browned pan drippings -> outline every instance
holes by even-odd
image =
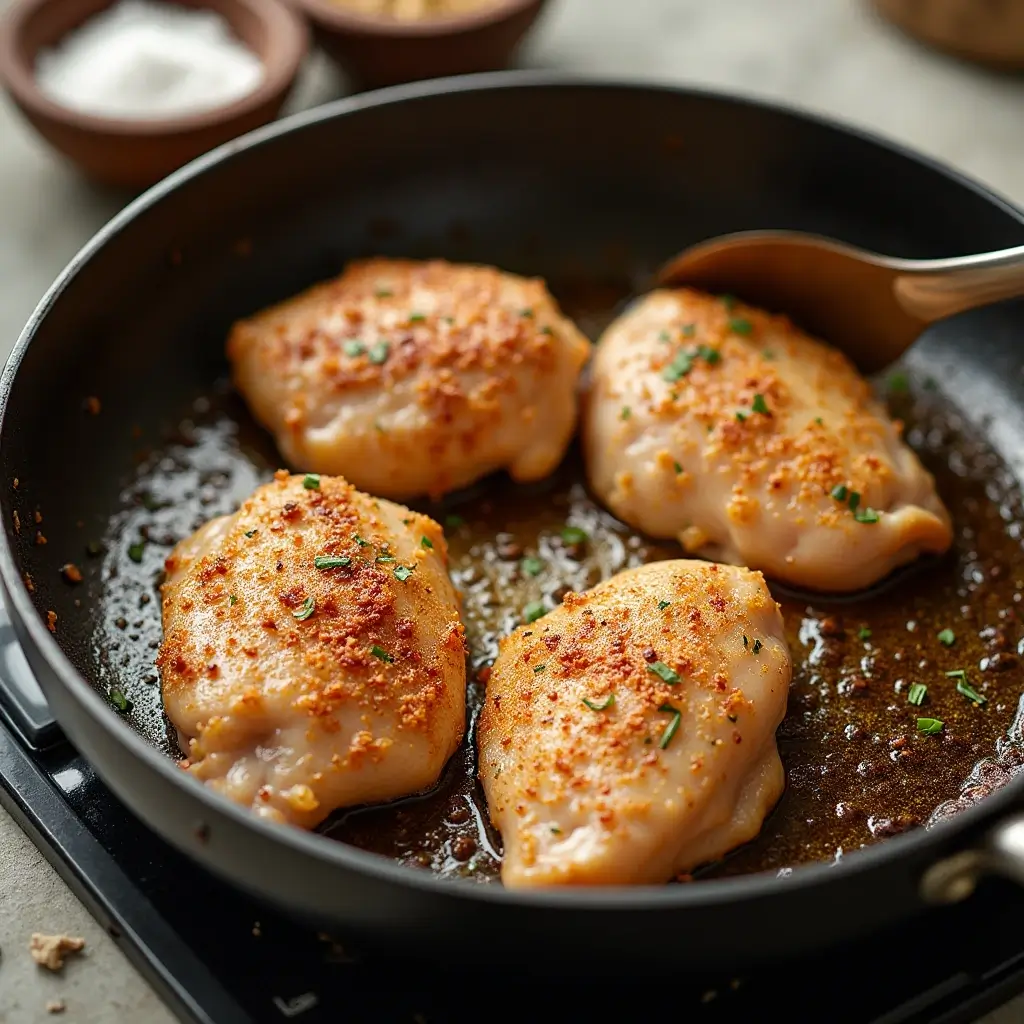
[[[1024,515],[1015,478],[983,440],[967,431],[932,382],[894,373],[885,386],[892,413],[907,422],[907,437],[932,472],[955,521],[956,542],[950,555],[858,600],[797,599],[780,591],[795,665],[788,715],[778,735],[788,780],[786,795],[757,840],[708,872],[718,874],[784,869],[804,861],[839,857],[877,839],[926,822],[940,804],[958,797],[976,764],[1001,750],[1001,760],[981,773],[987,780],[1003,778],[1021,760],[1015,746],[1001,742],[1013,727],[1020,695],[1024,629],[1017,609],[1024,593]],[[108,684],[133,702],[126,713],[140,731],[177,755],[162,712],[154,661],[161,634],[157,573],[172,545],[211,516],[228,512],[278,465],[278,456],[233,395],[212,389],[183,414],[183,423],[141,462],[104,539],[103,612],[94,639]],[[471,671],[470,703],[474,717],[498,638],[517,624],[533,601],[552,606],[569,589],[584,589],[624,567],[681,555],[675,543],[656,544],[634,534],[594,504],[584,491],[580,464],[574,455],[553,478],[536,487],[518,488],[501,478],[441,510],[423,506],[446,526],[454,578],[463,592]],[[468,742],[452,761],[435,793],[389,806],[338,814],[324,829],[332,837],[447,875],[493,880],[498,872],[497,838],[485,825],[486,813]],[[621,293],[604,284],[598,289],[554,287],[565,307],[592,335]],[[963,669],[968,685],[987,700],[981,708],[956,691],[958,679],[945,674]],[[922,735],[917,717],[942,719],[941,735]],[[908,704],[908,690],[914,682],[928,686],[921,708]],[[582,528],[588,540],[561,535],[567,525]],[[947,629],[955,637],[949,647],[938,638]]]

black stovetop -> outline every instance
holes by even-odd
[[[1001,883],[986,884],[966,905],[930,912],[917,921],[856,944],[824,950],[818,956],[740,975],[727,963],[717,976],[693,976],[682,962],[675,972],[642,979],[619,976],[613,956],[582,976],[577,970],[557,978],[557,965],[547,965],[548,978],[500,962],[485,970],[460,968],[458,948],[441,951],[443,964],[359,955],[358,941],[342,943],[303,927],[207,874],[150,832],[114,798],[53,722],[0,610],[0,803],[15,817],[86,905],[182,1020],[216,1024],[301,1020],[302,1024],[343,1021],[347,1024],[489,1024],[650,1017],[704,1023],[780,1019],[838,1024],[968,1023],[1024,989],[1024,891]],[[466,943],[486,943],[486,936],[466,935]]]

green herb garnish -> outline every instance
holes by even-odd
[[[689,323],[682,326],[681,330],[682,336],[689,338],[694,336],[696,332],[696,324],[692,323]]]
[[[737,300],[733,295],[727,293],[720,296],[720,300],[727,311],[732,311],[736,304]]]
[[[656,675],[669,685],[677,685],[680,681],[680,677],[677,672],[661,661],[659,660],[647,665],[648,671]]]
[[[229,606],[233,606],[237,604],[238,598],[234,593],[229,596]]]
[[[118,687],[112,687],[109,692],[110,698],[116,709],[121,713],[127,713],[132,707],[132,703]]]
[[[251,538],[256,535],[258,531],[255,529],[244,532],[246,538]]]
[[[526,556],[521,560],[520,565],[521,570],[526,576],[534,577],[538,575],[542,572],[545,563],[539,558],[535,556]]]
[[[752,405],[752,412],[766,415],[771,414],[764,397],[762,393],[757,393],[754,397]]]
[[[830,492],[831,497],[836,500],[842,502],[846,502],[848,495],[848,487],[844,484],[838,484]]]
[[[776,357],[774,352],[770,349],[762,350],[762,356],[765,360],[770,361],[774,361]]]
[[[683,473],[683,468],[681,464],[676,460],[673,464],[674,471],[677,475]]]
[[[910,686],[908,693],[908,703],[915,706],[919,706],[922,704],[927,692],[927,687],[923,684],[919,683],[915,683]]]
[[[671,341],[671,337],[668,331],[663,330],[658,333],[658,340],[663,343],[667,343]]]
[[[375,292],[375,297],[380,298],[387,298],[392,297],[394,293],[390,289],[383,288],[379,289]]]
[[[370,362],[377,365],[383,364],[387,360],[390,348],[389,342],[381,341],[375,344],[369,349],[367,354]]]
[[[856,513],[858,507],[860,502],[861,496],[858,491],[850,491],[847,504],[851,512]]]
[[[408,322],[413,323],[424,322],[426,319],[426,315],[418,312],[411,312],[408,317]]]
[[[735,413],[735,417],[738,422],[744,422],[747,418],[747,414],[743,411],[737,410]]]
[[[547,610],[542,601],[535,601],[526,605],[523,611],[523,616],[524,622],[528,624],[534,622],[545,614]]]
[[[421,537],[421,545],[425,548],[429,550],[433,550],[434,546],[433,542],[425,535]]]
[[[319,474],[307,473],[303,479],[303,487],[306,489],[319,489],[321,479]]]
[[[532,308],[524,308],[519,311],[519,316],[526,318],[531,318],[534,316],[534,312]]]
[[[293,617],[299,621],[303,621],[309,618],[314,614],[315,608],[315,601],[313,597],[307,597],[298,611],[292,611]]]
[[[854,518],[856,522],[869,524],[876,523],[879,521],[879,513],[875,510],[869,507],[859,510],[854,513]]]
[[[662,378],[670,382],[676,382],[689,373],[692,368],[693,358],[691,354],[684,350],[680,350],[675,356],[670,364],[665,367],[662,372]]]
[[[677,731],[682,717],[679,710],[668,704],[663,704],[657,709],[661,712],[671,713],[673,717],[663,734],[659,745],[662,750],[666,749]]]
[[[324,570],[336,568],[347,567],[351,564],[351,557],[347,556],[316,556],[314,559],[314,568]]]
[[[663,610],[670,606],[671,602],[664,600],[659,601],[657,606],[659,611]]]
[[[383,551],[375,557],[375,563],[387,564],[388,563],[393,563],[397,560],[394,555],[387,551]]]
[[[371,648],[371,654],[380,660],[387,663],[393,663],[395,658],[378,645],[374,644]]]
[[[763,647],[762,641],[758,638],[756,638],[753,643],[751,650],[754,655],[757,655]]]
[[[355,534],[353,540],[361,547],[370,546],[369,542],[359,535]]]
[[[728,325],[730,330],[735,333],[743,335],[750,335],[753,331],[753,326],[750,321],[742,318],[731,318]]]
[[[583,698],[582,701],[590,710],[597,712],[606,710],[614,704],[615,700],[615,696],[613,692],[600,704],[592,701],[588,698]]]
[[[546,668],[546,663],[542,663],[533,667],[533,673],[538,674],[542,673]]]
[[[127,550],[128,557],[135,563],[141,563],[146,545],[146,541],[139,541],[130,545]]]
[[[628,420],[631,415],[631,408],[628,406],[623,406],[620,413],[620,419],[624,420]]]
[[[354,358],[364,354],[367,348],[363,342],[356,340],[349,340],[344,343],[343,348],[345,355]]]
[[[720,351],[703,344],[697,346],[697,355],[710,365],[714,365],[721,361],[722,357]]]
[[[981,695],[968,684],[966,671],[963,669],[959,669],[945,672],[945,677],[957,680],[956,688],[957,692],[961,694],[976,704],[980,705],[986,703],[987,699]]]
[[[934,718],[917,718],[917,728],[919,732],[925,735],[936,735],[942,732],[944,725],[944,721]]]
[[[887,388],[890,392],[897,393],[906,393],[909,389],[909,381],[907,375],[900,371],[895,371],[889,375],[886,381]]]
[[[589,539],[589,535],[581,528],[574,526],[565,526],[561,531],[561,537],[564,543],[568,545],[576,545],[586,543]]]
[[[955,634],[952,629],[946,628],[937,633],[937,638],[940,643],[947,647],[951,647],[955,642]]]
[[[863,641],[870,640],[872,633],[871,629],[866,626],[861,626],[858,632],[858,638]]]
[[[415,567],[413,566],[398,565],[393,571],[394,576],[400,581],[405,582],[413,573]]]

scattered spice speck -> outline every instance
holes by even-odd
[[[58,617],[55,611],[51,610],[47,610],[47,627],[51,633],[55,633]]]
[[[74,563],[69,562],[62,565],[61,572],[67,582],[74,584],[81,583],[83,579],[82,573]]]

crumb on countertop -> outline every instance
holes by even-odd
[[[61,572],[66,580],[71,583],[81,583],[83,578],[80,570],[73,562],[69,562],[62,566]]]
[[[47,610],[47,626],[51,633],[55,633],[56,631],[57,616],[56,612],[52,610]]]
[[[58,1014],[63,1013],[66,1009],[66,1004],[64,1000],[60,999],[50,1000],[45,1004],[46,1011],[51,1014]]]
[[[52,971],[58,971],[64,966],[64,958],[66,954],[80,952],[85,947],[85,940],[79,937],[74,937],[66,935],[46,935],[39,933],[33,933],[29,945],[29,950],[36,963]]]

